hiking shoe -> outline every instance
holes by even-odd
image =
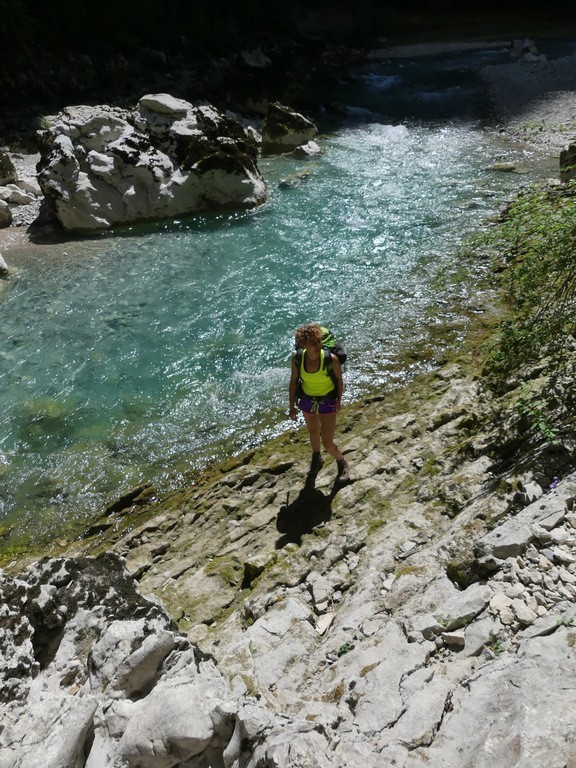
[[[338,472],[337,479],[340,483],[348,482],[350,480],[348,463],[344,459],[337,461]]]
[[[324,459],[320,452],[312,452],[312,458],[310,468],[310,473],[318,473],[322,467],[324,463]]]

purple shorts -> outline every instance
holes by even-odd
[[[300,410],[306,413],[310,413],[327,414],[336,413],[338,408],[338,400],[330,397],[320,398],[311,397],[304,394],[298,399],[298,406]]]

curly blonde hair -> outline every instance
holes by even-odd
[[[320,325],[316,323],[310,323],[300,326],[295,333],[295,343],[297,348],[304,348],[306,344],[313,342],[317,342],[321,344],[323,335],[322,329]]]

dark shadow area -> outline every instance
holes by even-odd
[[[330,520],[332,515],[331,503],[337,492],[344,485],[336,479],[329,494],[315,488],[316,473],[310,472],[307,477],[305,484],[296,497],[292,498],[292,494],[288,492],[286,502],[281,506],[277,520],[277,530],[282,534],[276,543],[276,549],[281,549],[290,543],[295,543],[300,547],[303,535],[310,532],[317,526]]]
[[[47,201],[43,199],[40,205],[38,215],[34,221],[26,227],[26,231],[29,241],[36,244],[50,244],[64,242],[69,239],[74,239],[67,234],[56,217],[51,211]]]

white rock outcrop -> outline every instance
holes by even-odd
[[[271,103],[268,107],[267,113],[262,126],[262,154],[283,154],[290,153],[300,147],[310,145],[308,150],[302,150],[306,156],[319,153],[319,147],[316,151],[317,145],[312,141],[318,132],[316,125],[299,113],[284,105],[277,103]]]
[[[12,221],[12,214],[9,206],[7,202],[0,198],[0,228],[8,227]]]
[[[235,765],[246,745],[232,736],[246,733],[248,718],[259,735],[265,732],[271,719],[268,711],[246,696],[244,686],[235,694],[212,660],[204,657],[179,633],[158,605],[141,597],[116,556],[105,555],[99,558],[48,560],[30,567],[16,579],[0,574],[1,613],[0,640],[0,762],[1,768],[168,768],[179,765],[223,765],[225,751],[228,756],[227,766]]]
[[[0,186],[7,184],[13,183],[17,177],[16,170],[8,152],[3,149],[0,149]]]
[[[391,415],[379,397],[364,404],[361,422],[344,448],[353,468],[352,482],[333,493],[333,464],[319,474],[313,489],[307,485],[307,463],[280,452],[228,465],[228,471],[173,496],[156,515],[128,527],[114,546],[120,554],[47,560],[29,566],[17,576],[0,575],[0,768],[331,768],[461,768],[569,766],[576,760],[574,690],[576,670],[576,525],[575,474],[537,484],[531,473],[494,479],[494,463],[476,452],[492,450],[493,439],[473,438],[474,449],[455,457],[450,448],[489,403],[470,400],[477,385],[452,365],[441,368],[429,382],[436,396],[423,407]],[[180,625],[180,633],[155,601],[162,600]],[[434,456],[434,464],[414,460]]]
[[[134,110],[103,106],[93,107],[81,106],[68,108],[51,120],[50,127],[42,132],[43,151],[39,166],[38,181],[46,200],[66,231],[87,232],[107,229],[124,224],[163,219],[210,210],[253,207],[265,202],[267,195],[266,185],[257,167],[258,147],[252,135],[236,122],[208,105],[197,107],[167,94],[152,94],[142,97]]]

